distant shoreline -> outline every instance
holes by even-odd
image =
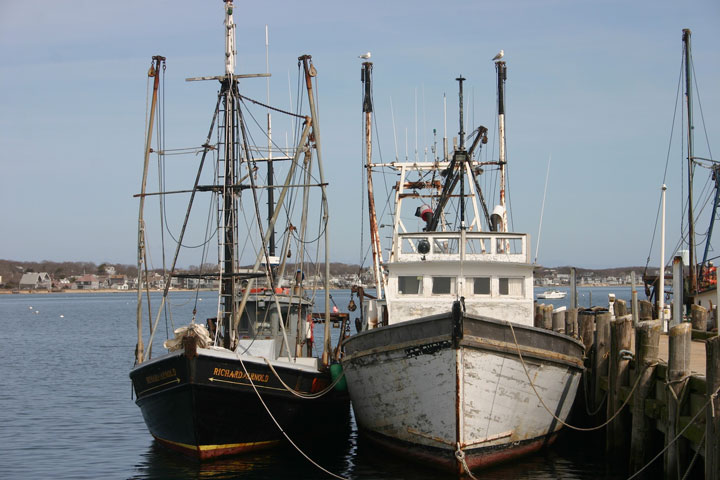
[[[65,293],[72,294],[89,294],[112,293],[133,293],[137,294],[137,290],[132,289],[128,290],[108,289],[75,289],[49,290],[14,290],[4,289],[0,291],[0,295],[4,295],[17,294],[21,295],[36,294],[61,294]],[[621,288],[633,287],[631,284],[613,284],[599,283],[588,285],[578,285],[578,288],[616,287]],[[560,288],[571,288],[566,285],[537,285],[533,287],[538,290]],[[192,292],[197,291],[194,289],[173,289],[169,292]],[[200,289],[200,291],[217,291],[214,289]],[[341,290],[346,290],[348,289],[331,288],[330,291]],[[151,292],[162,292],[162,290],[151,290]],[[643,287],[639,283],[636,288]]]

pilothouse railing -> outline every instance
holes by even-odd
[[[420,232],[418,233],[399,233],[395,242],[393,256],[398,261],[444,260],[449,261],[455,260],[493,262],[522,263],[530,263],[530,259],[528,247],[529,241],[529,234],[524,234],[501,232]]]

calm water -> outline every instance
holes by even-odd
[[[0,335],[2,386],[0,393],[0,478],[147,479],[177,478],[222,479],[329,478],[289,447],[270,452],[224,460],[199,463],[159,448],[147,431],[140,412],[132,399],[128,373],[133,364],[136,335],[134,293],[93,294],[0,295]],[[335,474],[352,479],[435,479],[442,475],[385,455],[357,438],[354,422],[351,417],[340,433],[310,444],[299,440],[309,456]],[[619,479],[627,477],[622,468],[606,464],[585,436],[567,432],[554,447],[518,462],[482,472],[481,477],[492,479],[516,478],[525,479],[583,479],[588,478]],[[172,300],[172,319],[167,319],[168,330],[186,324],[194,305],[194,295],[183,291]],[[607,304],[607,293],[614,292],[620,298],[630,299],[630,288],[582,288],[579,303],[584,306],[591,291],[594,305]],[[216,308],[216,296],[202,291],[198,305],[198,319],[202,323]],[[349,299],[349,291],[334,291],[333,298],[340,310],[345,312]],[[166,320],[162,318],[160,337],[155,343],[156,352],[162,352]],[[552,301],[559,306],[567,303],[567,299]]]

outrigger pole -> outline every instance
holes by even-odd
[[[151,144],[159,86],[159,81],[161,66],[164,68],[166,58],[158,55],[152,57],[152,61],[151,66],[148,72],[148,77],[153,77],[153,89],[149,121],[147,127],[147,135],[145,147],[144,162],[139,208],[138,227],[137,291],[137,307],[136,312],[137,318],[138,338],[136,348],[136,358],[135,363],[139,364],[143,362],[144,354],[144,347],[142,335],[142,297],[143,269],[145,254],[145,236],[144,213],[144,204],[150,155],[151,151]]]
[[[373,62],[364,62],[362,65],[361,77],[364,87],[363,108],[365,124],[365,140],[368,198],[368,204],[371,242],[373,259],[373,269],[376,288],[376,295],[378,299],[383,299],[383,280],[380,266],[382,253],[375,207],[371,164],[372,162],[372,131],[371,127],[373,107],[372,102],[372,74]]]
[[[503,230],[508,231],[506,200],[506,166],[505,131],[504,87],[507,76],[506,73],[506,65],[504,61],[495,61],[498,78],[498,118],[499,140],[499,158],[500,180],[500,199],[499,204],[502,208],[502,216]]]

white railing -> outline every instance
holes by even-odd
[[[528,250],[529,234],[524,234],[500,232],[420,232],[418,233],[398,233],[393,246],[393,260],[398,261],[443,260],[450,261],[454,260],[496,262],[529,263],[530,259]]]

